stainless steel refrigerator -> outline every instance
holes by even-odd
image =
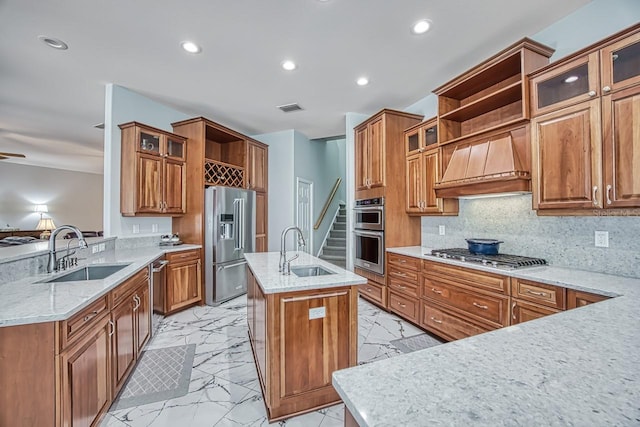
[[[255,251],[255,191],[225,187],[208,187],[205,191],[205,301],[207,305],[217,305],[247,292],[246,262],[243,254]]]

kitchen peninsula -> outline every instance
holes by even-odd
[[[278,272],[279,252],[246,254],[248,273],[247,313],[250,339],[269,420],[274,421],[335,404],[341,401],[331,383],[332,373],[337,370],[355,366],[357,362],[357,285],[366,283],[366,279],[343,269],[302,252],[298,252],[298,258],[291,263],[291,274],[287,275]]]

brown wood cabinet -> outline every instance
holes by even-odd
[[[540,214],[598,214],[599,209],[631,208],[640,207],[640,161],[630,153],[640,150],[640,138],[635,130],[640,126],[640,118],[635,112],[640,106],[640,24],[602,41],[530,75],[532,112],[536,117],[532,120],[533,178],[533,204]]]
[[[165,269],[165,278],[164,297],[162,303],[162,314],[169,314],[177,312],[202,301],[202,290],[200,284],[202,280],[202,269],[199,249],[168,253],[165,256],[168,263]]]
[[[387,252],[387,267],[388,307],[390,311],[395,313],[401,317],[414,323],[418,323],[420,319],[420,276],[421,264],[420,259]]]
[[[247,141],[247,158],[246,167],[247,177],[246,188],[254,190],[257,192],[266,192],[268,187],[268,179],[267,175],[268,167],[268,149],[266,145],[255,141]]]
[[[357,365],[357,291],[354,285],[321,290],[290,292],[265,295],[249,268],[248,313],[248,323],[251,342],[269,420],[273,421],[338,403],[340,399],[330,382],[333,371]]]
[[[150,216],[165,215],[181,215],[185,213],[186,205],[186,140],[179,136],[145,125],[135,122],[118,125],[121,129],[121,213],[125,216],[133,216],[144,215]]]
[[[410,214],[428,215],[457,214],[458,210],[458,200],[437,198],[435,191],[435,184],[440,181],[442,175],[440,150],[437,144],[437,118],[425,121],[406,130],[404,136],[405,140],[406,160],[406,183],[405,187],[406,195],[406,212]]]
[[[385,276],[380,275],[355,267],[354,272],[368,279],[367,284],[361,285],[359,287],[359,292],[362,297],[375,304],[386,309],[387,307],[387,287],[385,283]]]
[[[536,304],[531,303],[517,299],[513,299],[511,309],[511,324],[513,325],[536,319],[562,311],[560,310],[551,308]]]
[[[568,289],[567,292],[567,309],[579,308],[590,304],[599,302],[611,298],[606,296],[576,290]]]
[[[560,312],[565,309],[566,289],[561,287],[515,278],[511,278],[511,293],[512,297],[511,310],[511,325],[524,322]]]

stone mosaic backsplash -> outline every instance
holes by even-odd
[[[458,217],[422,217],[422,227],[421,242],[423,247],[440,248],[468,247],[465,238],[489,238],[503,240],[500,249],[500,253],[544,258],[552,265],[631,277],[640,277],[640,216],[594,216],[572,217],[538,216],[532,208],[531,194],[490,198],[468,199],[460,199],[460,211]],[[609,232],[609,248],[594,247],[594,234],[596,230]],[[445,236],[439,235],[439,225],[445,225]]]

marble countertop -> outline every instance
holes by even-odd
[[[90,258],[83,262],[79,262],[79,266],[57,274],[40,274],[0,285],[0,327],[63,320],[68,318],[102,296],[133,275],[138,271],[166,253],[200,248],[200,245],[182,245],[177,247],[162,247],[156,246],[132,249],[108,251]],[[98,265],[100,264],[130,264],[126,267],[103,280],[96,280],[76,282],[44,283],[37,283],[49,278],[67,273],[87,265]]]
[[[299,277],[294,274],[284,275],[278,271],[280,252],[254,253],[245,254],[245,257],[259,284],[265,294],[271,294],[285,292],[329,288],[343,286],[365,284],[367,279],[303,252],[287,251],[287,259],[298,253],[299,257],[291,263],[291,267],[311,265],[319,265],[336,274],[308,277]]]
[[[640,279],[629,278],[549,266],[512,270],[506,270],[431,257],[429,247],[392,248],[392,252],[485,271],[617,297],[595,304],[419,351],[333,373],[333,385],[360,426],[472,425],[477,426],[518,425],[545,425],[554,426],[577,425],[640,425]]]

